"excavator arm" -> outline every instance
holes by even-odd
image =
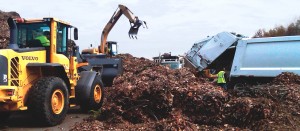
[[[124,14],[129,20],[130,24],[130,29],[128,33],[129,37],[134,39],[135,37],[137,40],[137,35],[139,27],[142,26],[147,28],[146,22],[138,19],[138,17],[133,14],[126,6],[120,4],[118,8],[114,13],[111,18],[108,22],[104,28],[102,32],[101,38],[101,42],[99,48],[100,53],[108,54],[108,51],[104,49],[107,48],[107,38],[109,33],[114,26],[122,15]]]
[[[113,41],[107,41],[107,38],[109,33],[122,15],[124,15],[129,19],[130,25],[130,29],[128,33],[129,33],[130,38],[136,38],[137,33],[140,26],[146,26],[146,22],[139,20],[137,16],[133,15],[133,14],[127,7],[123,5],[119,5],[116,11],[115,11],[110,19],[103,29],[101,37],[101,42],[99,47],[98,48],[86,49],[82,51],[82,59],[83,59],[87,62],[87,66],[82,66],[81,69],[89,71],[90,70],[94,70],[100,73],[101,73],[102,80],[104,84],[104,86],[111,86],[115,77],[123,72],[122,59],[120,58],[115,58],[105,57],[108,56],[112,56],[117,54],[117,43]]]
[[[143,26],[143,28],[148,28],[145,21],[139,20],[137,16],[136,16],[125,6],[120,4],[117,9],[113,14],[109,21],[108,22],[105,26],[102,32],[101,36],[101,40],[100,45],[98,48],[84,49],[82,52],[82,54],[99,54],[97,53],[105,54],[109,54],[108,48],[108,44],[107,39],[109,33],[114,26],[122,15],[124,15],[128,18],[130,25],[130,29],[128,33],[129,37],[135,39],[133,38],[137,39],[138,30],[140,26]]]

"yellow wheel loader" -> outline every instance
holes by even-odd
[[[100,108],[103,100],[103,84],[100,71],[89,67],[94,70],[79,71],[80,68],[89,66],[89,63],[80,60],[77,46],[68,49],[68,40],[73,39],[78,40],[78,29],[68,23],[55,18],[31,19],[25,19],[21,18],[15,19],[9,18],[8,22],[10,29],[10,42],[7,49],[0,49],[0,122],[2,122],[9,117],[9,114],[15,111],[29,110],[38,121],[47,126],[52,126],[60,124],[64,119],[69,108],[78,104],[83,111],[96,110]]]

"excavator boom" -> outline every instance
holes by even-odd
[[[111,18],[108,22],[104,28],[102,32],[101,39],[101,41],[99,49],[100,53],[108,54],[107,53],[109,52],[105,50],[107,42],[107,38],[109,33],[114,26],[122,15],[124,14],[129,20],[130,24],[130,29],[128,33],[129,37],[134,39],[135,38],[137,39],[138,30],[140,26],[144,26],[142,27],[147,28],[146,22],[138,19],[138,17],[133,14],[126,6],[120,4],[117,9],[114,13]]]
[[[142,21],[138,19],[138,17],[133,14],[127,7],[123,5],[119,5],[117,9],[113,14],[110,19],[105,26],[102,32],[101,37],[101,42],[99,47],[98,48],[94,48],[86,49],[82,50],[81,58],[88,63],[88,66],[87,66],[81,69],[85,71],[94,70],[101,72],[102,80],[104,84],[104,86],[112,86],[113,80],[116,76],[122,73],[123,69],[122,63],[122,59],[120,58],[112,58],[106,56],[112,56],[116,55],[118,50],[117,47],[117,42],[113,41],[107,41],[107,38],[109,33],[122,15],[125,15],[129,20],[130,25],[130,29],[128,33],[130,38],[137,38],[136,36],[138,32],[139,27],[142,26],[147,28],[146,23],[145,21]]]

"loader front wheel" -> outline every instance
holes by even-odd
[[[68,92],[67,87],[63,80],[57,77],[44,77],[37,81],[31,88],[29,97],[28,106],[29,109],[38,120],[38,121],[47,126],[52,126],[60,124],[64,119],[68,110],[69,106],[69,96]]]
[[[101,77],[97,76],[94,80],[90,90],[90,96],[88,100],[84,102],[82,102],[80,103],[80,107],[83,112],[86,112],[90,110],[97,110],[102,107],[103,101],[103,87],[104,89],[103,83],[101,79]]]
[[[57,89],[57,90],[54,91],[54,93],[52,93],[51,103],[52,111],[56,114],[60,114],[64,108],[63,109],[64,105],[64,100],[65,102],[64,97],[62,90]]]

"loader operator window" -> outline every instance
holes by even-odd
[[[40,23],[34,23],[18,24],[18,36],[17,43],[20,48],[33,47],[42,47],[47,44],[49,45],[50,43],[50,39],[45,36],[46,32],[50,33],[50,23],[48,22],[42,22]]]
[[[67,26],[63,24],[59,23],[57,23],[57,43],[56,41],[57,45],[56,44],[57,48],[57,53],[63,54],[67,56],[67,34],[68,34],[67,30]]]

